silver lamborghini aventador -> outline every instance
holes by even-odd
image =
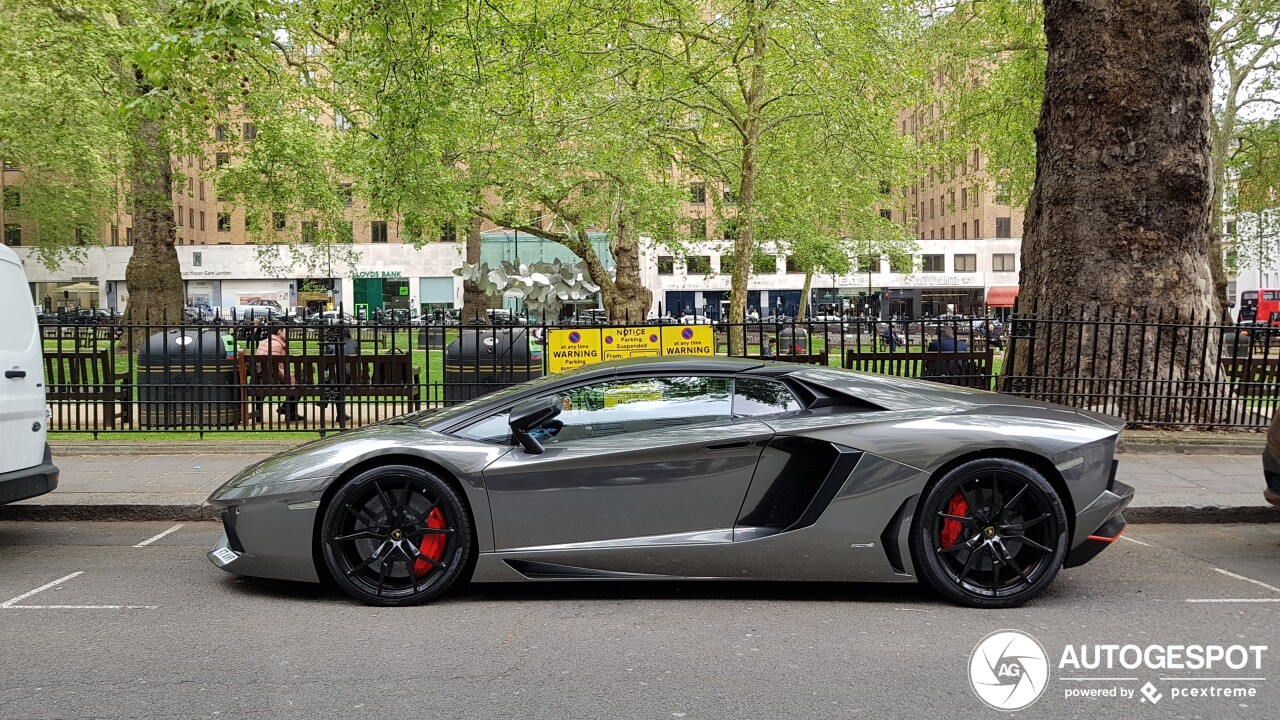
[[[295,448],[251,467],[216,491],[208,501],[220,511],[226,533],[208,555],[215,566],[239,575],[310,581],[330,578],[358,600],[374,605],[424,603],[462,579],[483,582],[697,578],[808,581],[923,582],[954,602],[977,607],[1011,607],[1035,598],[1062,568],[1085,563],[1120,536],[1133,489],[1115,481],[1114,450],[1122,419],[976,390],[820,367],[721,358],[624,361],[541,378],[443,410],[413,414]]]

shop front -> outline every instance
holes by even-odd
[[[339,279],[331,278],[300,278],[296,280],[298,288],[297,306],[310,314],[335,309],[340,302],[341,283]]]
[[[410,284],[408,278],[401,277],[401,271],[358,271],[353,279],[353,295],[355,315],[358,318],[371,318],[380,311],[393,310],[410,310]]]
[[[296,299],[296,287],[293,280],[265,280],[220,280],[220,305],[226,314],[234,310],[241,313],[246,307],[270,307],[283,313],[286,308],[294,307]]]
[[[421,317],[443,317],[446,311],[456,307],[455,279],[452,275],[446,277],[423,277],[419,279],[418,309]]]

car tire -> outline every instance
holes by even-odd
[[[919,577],[940,594],[961,605],[979,608],[1014,608],[1038,596],[1051,584],[1062,565],[1069,546],[1069,525],[1064,507],[1056,490],[1041,473],[1024,463],[1004,458],[987,458],[965,462],[930,483],[923,496],[914,518],[908,545]]]
[[[403,606],[419,604],[435,598],[452,586],[470,565],[474,551],[473,524],[466,504],[452,485],[436,473],[409,465],[387,465],[364,471],[343,484],[325,506],[320,533],[320,550],[327,572],[343,590],[362,603],[381,606]]]

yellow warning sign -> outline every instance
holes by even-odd
[[[665,326],[661,328],[662,354],[666,356],[711,356],[715,354],[715,341],[713,327],[709,325],[690,325],[686,326]]]
[[[656,357],[662,355],[662,347],[659,327],[647,327],[605,328],[601,330],[602,338],[602,359],[606,361],[642,357]]]
[[[548,369],[550,373],[557,373],[595,363],[601,362],[601,332],[599,328],[573,328],[571,329],[553,329],[548,331],[547,345]]]

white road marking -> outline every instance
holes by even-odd
[[[60,584],[83,574],[84,571],[78,571],[48,583],[2,603],[0,603],[0,609],[72,609],[76,610],[85,609],[157,609],[159,606],[139,605],[18,605],[17,603],[39,593],[52,588]]]
[[[1134,677],[1062,677],[1058,679],[1069,681],[1136,681],[1140,678]]]
[[[15,606],[15,604],[25,599],[43,591],[54,587],[64,582],[83,574],[83,571],[78,571],[48,583],[2,603],[0,603],[0,608],[9,608]]]
[[[1196,677],[1185,678],[1171,677],[1161,677],[1161,681],[1266,681],[1266,678],[1256,677],[1222,677],[1218,678]]]
[[[134,546],[136,548],[145,547],[159,540],[183,527],[184,523],[180,523],[148,539],[141,542]]]
[[[1280,603],[1280,598],[1226,598],[1222,599],[1187,599],[1187,602],[1196,603]]]
[[[1240,575],[1220,568],[1215,568],[1216,571],[1229,577],[1255,584],[1262,587],[1277,593],[1280,593],[1280,588],[1268,584],[1263,582]]]
[[[1121,535],[1120,539],[1137,544],[1141,546],[1147,547],[1151,547],[1152,545],[1135,539],[1126,535]]]

